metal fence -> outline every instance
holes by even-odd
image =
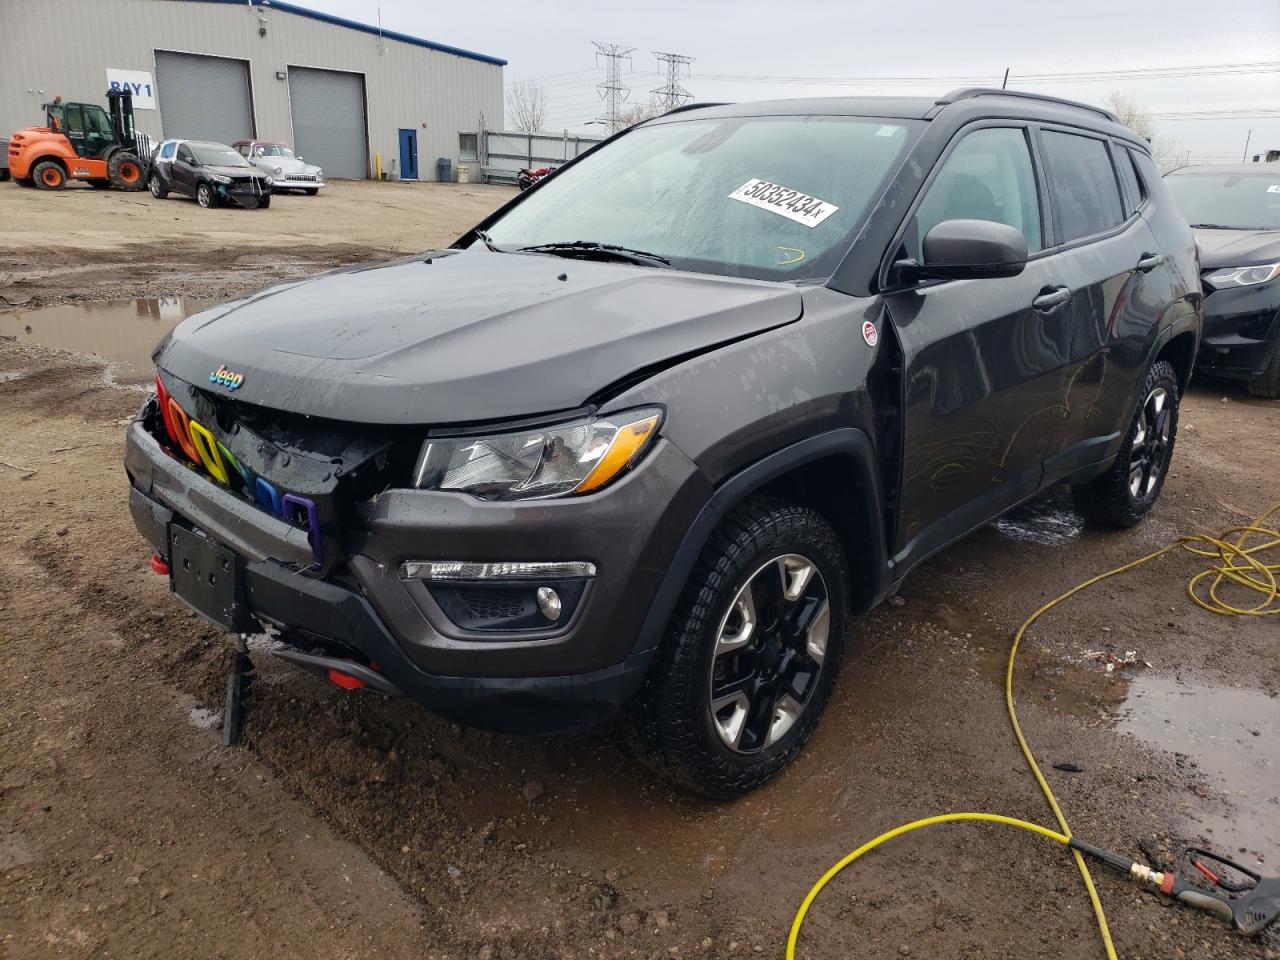
[[[514,183],[519,169],[563,165],[604,138],[575,136],[567,134],[531,133],[515,131],[483,130],[477,139],[480,150],[479,165],[484,182]]]

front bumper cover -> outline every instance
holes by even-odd
[[[1265,369],[1274,345],[1280,338],[1280,281],[1274,280],[1256,286],[1210,291],[1206,297],[1203,334],[1197,361],[1197,368],[1205,374],[1238,379],[1252,379]]]
[[[659,441],[639,469],[597,493],[573,499],[491,504],[460,494],[410,490],[390,490],[362,511],[361,523],[344,535],[345,562],[324,580],[302,572],[311,553],[304,534],[214,484],[164,450],[139,419],[128,430],[125,462],[131,483],[130,505],[137,527],[158,554],[166,556],[170,522],[194,526],[245,558],[245,596],[253,617],[315,641],[323,650],[352,650],[387,680],[385,692],[401,693],[460,723],[507,732],[547,732],[594,723],[614,713],[637,689],[659,637],[641,636],[641,627],[685,532],[712,490],[700,471],[669,442]],[[567,625],[541,634],[467,634],[449,623],[420,582],[399,580],[398,569],[405,560],[591,560],[600,572]]]

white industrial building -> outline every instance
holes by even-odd
[[[437,158],[475,164],[477,131],[502,122],[504,60],[324,14],[289,3],[243,0],[0,0],[0,137],[43,122],[41,104],[53,98],[104,104],[108,84],[128,84],[133,92],[138,129],[154,138],[208,139],[227,143],[246,138],[277,139],[290,143],[309,162],[323,166],[327,178],[375,176],[379,163],[385,175],[407,179],[435,179]]]

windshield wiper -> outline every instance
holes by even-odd
[[[576,253],[594,254],[621,261],[646,265],[670,265],[670,260],[660,255],[646,251],[594,241],[577,240],[544,243],[531,245],[519,248],[519,252],[533,252],[572,256]]]
[[[483,243],[490,252],[505,252],[494,243],[487,231],[480,229],[476,229],[472,231],[473,235]]]
[[[1194,229],[1251,229],[1212,223],[1197,223],[1189,225]]]

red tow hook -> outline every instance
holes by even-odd
[[[366,682],[359,678],[343,672],[337,669],[331,668],[328,672],[328,677],[330,681],[340,688],[348,690],[358,690],[366,687]],[[376,662],[371,662],[367,665],[375,671],[379,671]],[[353,659],[348,662],[357,662]]]
[[[170,574],[170,568],[166,561],[157,554],[153,554],[150,560],[151,569],[157,574],[167,576]]]

